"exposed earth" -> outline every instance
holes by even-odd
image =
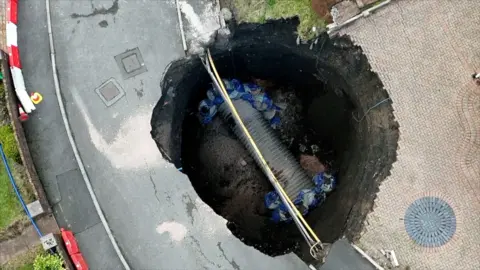
[[[394,119],[388,96],[376,74],[372,72],[360,47],[356,46],[346,37],[332,39],[323,35],[313,44],[297,45],[294,34],[298,20],[288,20],[254,24],[242,24],[231,31],[235,34],[227,41],[220,36],[211,50],[218,70],[223,78],[236,78],[246,81],[257,81],[261,78],[266,90],[278,102],[284,102],[288,104],[282,116],[283,126],[279,133],[286,146],[300,159],[302,145],[306,146],[305,154],[312,155],[312,144],[320,147],[315,154],[328,169],[338,173],[338,188],[329,196],[324,204],[309,214],[307,219],[323,242],[332,242],[345,235],[352,241],[359,236],[365,216],[371,211],[379,184],[388,175],[396,154],[398,135],[398,125]],[[272,188],[249,154],[218,116],[212,124],[201,126],[196,116],[197,105],[209,87],[209,78],[199,59],[193,57],[174,62],[164,76],[162,84],[163,94],[154,111],[152,122],[152,134],[164,157],[186,172],[200,197],[218,213],[229,221],[227,225],[232,232],[245,243],[273,256],[293,250],[308,262],[310,256],[294,224],[275,225],[269,221],[269,214],[263,204],[263,196]],[[368,109],[380,101],[385,102],[364,116]]]

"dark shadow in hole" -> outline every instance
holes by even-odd
[[[320,159],[338,171],[338,187],[322,206],[310,213],[307,219],[322,240],[330,243],[344,235],[354,241],[361,231],[367,214],[371,211],[379,184],[389,175],[391,164],[395,161],[398,136],[398,125],[395,121],[390,101],[370,112],[360,123],[353,119],[352,114],[359,118],[371,107],[388,96],[378,76],[370,70],[370,66],[360,47],[355,46],[347,36],[333,39],[323,35],[311,50],[309,44],[297,45],[293,34],[298,22],[294,20],[268,22],[262,25],[248,24],[238,26],[234,35],[227,43],[219,42],[211,50],[221,76],[225,78],[236,78],[246,81],[261,79],[274,83],[269,91],[294,92],[302,108],[294,124],[302,124],[304,129],[292,130],[291,136],[300,138],[306,134],[314,134],[313,138],[321,147]],[[271,256],[279,255],[293,250],[307,261],[311,259],[300,235],[293,224],[279,225],[270,223],[268,213],[263,205],[263,195],[272,188],[245,149],[219,117],[207,127],[201,126],[195,116],[199,99],[204,99],[210,80],[198,58],[193,57],[174,62],[165,73],[161,86],[163,90],[162,97],[154,110],[152,118],[152,135],[164,156],[187,174],[199,196],[219,214],[227,219],[229,230],[246,244],[250,245]],[[299,154],[295,144],[290,147],[295,156]]]

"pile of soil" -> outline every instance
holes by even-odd
[[[332,7],[343,0],[311,0],[312,8],[317,14],[317,15],[326,20],[327,23],[331,23],[334,21],[330,12]]]
[[[338,187],[328,198],[326,202],[309,214],[307,219],[322,241],[331,242],[345,235],[351,240],[355,240],[361,232],[366,215],[370,212],[380,183],[386,178],[395,159],[398,137],[398,126],[393,117],[391,103],[387,102],[373,110],[359,122],[351,115],[362,116],[375,103],[389,97],[377,75],[371,71],[370,66],[360,47],[354,45],[348,37],[331,38],[322,35],[312,47],[308,44],[297,45],[295,31],[298,20],[271,21],[264,24],[244,24],[231,29],[234,34],[231,38],[218,40],[211,49],[218,70],[223,78],[237,78],[245,82],[262,80],[266,90],[276,102],[287,104],[282,114],[282,127],[277,134],[298,159],[303,154],[314,155],[332,171],[338,172]],[[266,254],[274,256],[294,251],[308,262],[311,258],[304,241],[293,224],[273,224],[269,219],[270,214],[265,208],[262,197],[273,188],[243,146],[219,116],[209,125],[201,125],[196,117],[198,102],[205,97],[205,92],[210,86],[210,79],[198,58],[187,58],[172,63],[164,75],[162,82],[162,97],[152,113],[152,135],[164,157],[187,174],[199,196],[217,213],[228,220],[228,228],[247,245],[253,246]]]

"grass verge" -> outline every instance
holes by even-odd
[[[22,217],[22,209],[21,205],[16,196],[2,162],[2,166],[0,166],[0,219],[0,231],[4,230],[11,224],[17,220]]]
[[[7,158],[12,160],[18,163],[21,163],[21,159],[19,151],[17,147],[17,145],[14,133],[12,127],[9,125],[3,125],[5,126],[0,126],[0,142],[2,145],[4,151]]]
[[[318,31],[326,27],[326,21],[318,16],[312,8],[311,4],[311,0],[232,0],[236,10],[237,19],[241,22],[262,23],[270,19],[276,19],[289,18],[297,16],[299,17],[300,21],[297,31],[299,35],[304,41],[315,37]],[[311,31],[315,27],[317,31]]]
[[[14,132],[10,124],[8,112],[3,112],[0,121],[0,142],[7,158],[13,175],[17,185],[26,203],[32,202],[34,198],[32,188],[29,183],[26,176],[25,169],[21,164],[21,159]],[[17,198],[9,179],[8,175],[2,161],[0,161],[0,233],[2,232],[15,222],[25,217],[20,203]],[[0,81],[0,98],[4,100],[4,85]],[[6,110],[4,102],[1,102],[3,108],[0,108],[0,110]]]
[[[11,260],[5,264],[0,266],[0,270],[8,270],[12,269],[19,270],[34,270],[34,263],[35,259],[38,255],[45,254],[46,254],[46,251],[44,251],[41,245]]]

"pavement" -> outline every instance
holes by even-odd
[[[31,250],[37,248],[41,245],[37,232],[32,225],[28,225],[23,229],[22,233],[18,235],[11,239],[4,241],[0,242],[0,267],[4,268],[4,264],[7,263],[14,258]],[[37,225],[42,232],[51,232],[58,231],[58,228],[54,218],[51,217],[51,215],[47,215],[36,220]]]
[[[347,28],[343,29],[341,34],[348,34],[362,47],[374,71],[378,74],[393,101],[394,114],[400,126],[400,137],[397,158],[390,175],[381,185],[373,212],[367,218],[365,231],[357,245],[379,261],[385,260],[380,250],[394,250],[402,269],[408,266],[412,269],[480,269],[480,260],[476,251],[480,249],[480,207],[479,203],[480,185],[478,180],[480,176],[480,88],[474,84],[471,75],[480,69],[480,14],[473,9],[471,0],[445,1],[425,1],[404,0],[394,1],[368,18],[359,20]],[[456,230],[453,238],[444,245],[436,248],[424,248],[414,243],[405,231],[404,218],[407,209],[415,200],[425,196],[433,196],[443,199],[453,208],[456,218]]]
[[[308,269],[297,256],[290,254],[273,258],[245,245],[226,228],[226,220],[216,214],[198,197],[186,176],[177,171],[161,157],[159,150],[150,135],[150,121],[153,108],[161,94],[160,84],[162,73],[171,61],[184,56],[174,1],[71,1],[51,0],[51,12],[59,78],[65,105],[77,144],[96,195],[119,245],[132,269]],[[32,155],[59,224],[71,228],[77,237],[80,247],[91,269],[122,269],[96,213],[81,177],[65,132],[56,99],[52,78],[44,1],[19,1],[19,42],[27,88],[42,92],[44,99],[25,126]]]

